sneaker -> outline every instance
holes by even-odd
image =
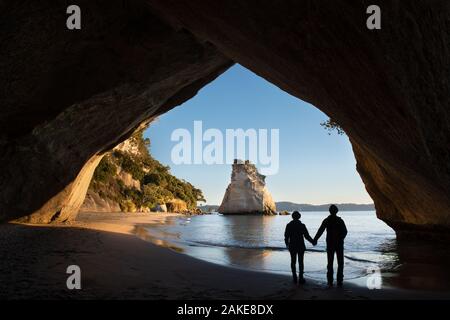
[[[302,285],[306,283],[305,279],[303,277],[299,279],[299,284],[301,284]]]
[[[344,286],[343,285],[343,283],[344,282],[341,281],[337,282],[337,286],[340,287]]]

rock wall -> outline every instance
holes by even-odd
[[[372,1],[307,0],[275,2],[271,0],[246,1],[210,0],[182,1],[177,0],[77,1],[83,12],[82,31],[70,31],[65,28],[67,2],[54,0],[27,2],[9,0],[0,2],[0,99],[2,107],[0,114],[0,221],[31,215],[35,221],[45,222],[69,219],[75,214],[77,205],[69,205],[72,200],[83,194],[82,181],[88,176],[95,159],[125,139],[140,123],[164,112],[186,100],[231,65],[229,58],[243,65],[288,92],[316,106],[341,125],[349,136],[354,147],[358,170],[376,206],[378,216],[401,233],[448,235],[450,228],[450,70],[450,2],[446,0],[377,0],[382,12],[382,30],[370,31],[366,28],[366,10]]]
[[[82,8],[82,30],[69,30],[65,28],[67,1],[44,0],[39,2],[5,1],[0,2],[0,99],[2,107],[0,115],[0,221],[5,221],[20,217],[25,221],[42,223],[70,220],[75,216],[86,192],[86,184],[101,156],[131,135],[139,125],[168,110],[195,95],[198,90],[233,64],[209,43],[201,42],[184,30],[175,30],[151,13],[145,1],[97,1],[81,0],[76,3]]]
[[[103,212],[107,213],[116,212],[122,212],[120,205],[116,202],[112,200],[103,198],[97,193],[92,191],[88,191],[86,195],[85,199],[79,211],[82,212]]]
[[[174,199],[167,201],[165,205],[166,207],[166,211],[168,212],[183,213],[188,212],[188,210],[186,202],[182,200],[178,199]]]
[[[119,169],[119,171],[117,175],[119,180],[121,180],[125,186],[139,190],[141,189],[141,185],[139,180],[134,180],[131,174]]]
[[[218,210],[219,213],[226,214],[265,214],[267,215],[276,214],[276,207],[271,195],[265,185],[265,176],[258,173],[255,165],[248,162],[236,161],[232,166],[231,182],[227,188],[221,205]]]

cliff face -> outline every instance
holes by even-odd
[[[164,166],[152,157],[149,152],[150,140],[142,138],[144,129],[140,129],[128,139],[116,147],[110,152],[105,155],[95,170],[84,202],[80,210],[88,212],[139,212],[162,211],[178,212],[182,213],[196,211],[197,200],[204,199],[201,191],[185,181],[180,180],[171,174],[168,167]]]
[[[272,214],[276,214],[276,207],[272,198],[265,185],[265,176],[258,173],[255,165],[248,162],[235,161],[232,168],[231,182],[227,188],[221,205],[218,210],[219,213],[226,214],[264,214],[268,215]]]
[[[135,161],[137,166],[144,166],[139,162],[130,157],[142,157],[141,151],[137,142],[137,137],[133,136],[115,147],[111,153],[106,154],[101,163],[110,165],[110,169],[108,173],[102,165],[97,167],[88,189],[83,203],[80,208],[80,212],[114,212],[131,211],[136,211],[140,209],[144,210],[144,208],[139,208],[132,200],[122,194],[129,190],[141,191],[141,186],[140,181],[134,178],[132,174],[124,169],[113,153],[115,151],[128,156],[131,161]],[[146,212],[150,208],[145,208]]]
[[[382,11],[382,30],[369,31],[366,27],[368,1],[286,1],[279,3],[270,0],[254,1],[203,0],[191,1],[168,0],[96,1],[81,0],[77,2],[84,12],[81,32],[64,29],[67,2],[50,0],[28,3],[25,7],[19,0],[0,3],[0,89],[0,167],[0,217],[2,221],[25,216],[31,222],[65,221],[73,217],[83,200],[92,172],[104,153],[128,138],[139,125],[188,99],[235,61],[243,65],[289,93],[313,104],[337,122],[349,136],[354,148],[358,171],[375,203],[378,216],[402,234],[448,235],[450,230],[450,69],[450,3],[446,0],[376,1]]]

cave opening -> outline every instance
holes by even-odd
[[[297,202],[303,198],[303,203],[317,204],[336,203],[350,203],[369,204],[374,202],[366,191],[356,168],[356,163],[351,144],[347,136],[324,126],[329,117],[310,104],[292,96],[240,65],[236,64],[212,82],[200,90],[197,95],[184,103],[160,116],[151,123],[143,135],[150,140],[150,147],[152,155],[166,165],[170,166],[173,173],[200,186],[209,180],[218,185],[206,196],[208,204],[218,203],[229,179],[230,169],[233,159],[240,156],[248,160],[252,152],[251,142],[262,142],[261,136],[257,134],[257,139],[251,141],[251,135],[246,135],[244,151],[241,156],[235,142],[229,155],[225,155],[227,151],[226,129],[259,132],[262,128],[268,130],[279,129],[278,150],[271,148],[275,140],[266,137],[268,144],[263,152],[256,151],[256,165],[260,169],[268,164],[260,161],[258,154],[278,152],[279,164],[275,173],[266,175],[276,199]],[[197,141],[202,152],[206,154],[206,147],[211,144],[211,139],[203,139],[211,129],[221,132],[223,137],[221,155],[216,162],[209,162],[200,158],[200,162],[195,162],[194,155]],[[173,136],[177,129],[183,129],[190,132],[190,155],[186,162],[174,161],[174,149],[182,140]],[[200,137],[195,136],[200,123]],[[269,160],[275,161],[275,156]]]
[[[166,234],[178,234],[184,242],[208,247],[204,250],[181,244],[181,250],[198,258],[225,265],[233,265],[260,271],[268,271],[278,273],[289,273],[287,257],[283,252],[283,228],[290,217],[284,216],[248,216],[226,217],[215,214],[222,201],[230,179],[232,164],[225,155],[227,147],[223,145],[223,162],[211,163],[194,161],[196,138],[203,152],[212,140],[201,138],[211,129],[226,135],[226,130],[279,130],[279,163],[277,172],[267,175],[265,181],[279,212],[300,210],[312,236],[317,231],[330,203],[337,203],[351,233],[346,259],[349,275],[357,281],[366,281],[361,276],[369,268],[377,268],[381,261],[385,265],[398,263],[395,251],[395,232],[376,216],[370,196],[366,191],[356,168],[356,163],[351,144],[347,136],[326,126],[330,118],[314,106],[290,95],[239,64],[235,65],[199,91],[197,95],[179,106],[158,117],[144,132],[144,137],[149,139],[149,147],[151,155],[165,165],[169,166],[172,174],[191,183],[202,191],[206,200],[199,208],[214,214],[174,222],[165,228]],[[173,149],[181,142],[173,136],[180,129],[190,132],[189,156],[185,164],[173,160]],[[318,249],[311,248],[307,254],[312,262],[307,269],[308,278],[323,272],[324,258],[317,253],[325,248],[320,245]],[[247,161],[251,154],[251,137],[247,136],[245,150],[240,158]],[[260,251],[241,251],[237,248],[260,248]],[[256,165],[259,170],[264,167],[256,156]],[[195,132],[199,127],[201,121],[200,140]],[[273,140],[268,149],[273,152]],[[239,151],[233,146],[234,156]]]

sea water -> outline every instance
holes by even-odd
[[[166,243],[170,243],[171,247],[194,257],[218,264],[259,271],[286,274],[290,274],[290,256],[284,243],[284,232],[286,224],[291,220],[291,216],[222,215],[216,213],[208,215],[174,217],[167,224],[149,227],[152,235]],[[377,218],[374,211],[357,211],[353,212],[338,212],[345,222],[348,230],[348,234],[345,240],[345,264],[344,269],[345,279],[357,282],[366,276],[369,269],[390,270],[395,267],[397,260],[395,233],[390,227]],[[306,277],[325,281],[326,271],[325,232],[315,247],[305,240],[307,249],[304,260]],[[302,212],[301,220],[306,226],[313,238],[321,224],[322,220],[327,217],[328,212]]]

